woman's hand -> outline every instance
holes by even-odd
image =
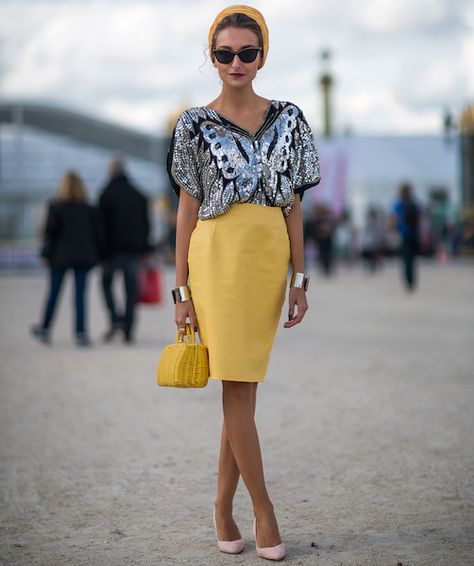
[[[198,330],[198,326],[197,319],[192,299],[182,302],[177,302],[175,308],[175,321],[178,330],[181,334],[185,334],[185,327],[187,318],[189,318],[191,326],[195,332]]]
[[[289,307],[288,322],[283,323],[285,328],[290,328],[294,326],[302,321],[305,314],[308,309],[308,305],[304,289],[296,287],[291,287],[289,293]],[[295,307],[297,307],[297,313],[295,317]]]

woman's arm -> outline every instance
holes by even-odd
[[[42,231],[42,243],[40,253],[45,263],[48,263],[52,260],[60,233],[60,229],[58,216],[55,203],[48,206],[46,221]]]
[[[296,193],[294,203],[289,214],[285,219],[290,242],[291,260],[293,272],[297,272],[304,273],[304,251],[303,226],[300,195]],[[289,291],[289,308],[288,321],[284,325],[285,328],[290,328],[301,322],[308,308],[305,290],[301,288],[291,287]],[[295,305],[297,308],[297,313],[295,317]]]
[[[60,234],[60,224],[58,212],[56,204],[50,204],[48,211],[46,223],[44,230],[44,237],[52,242],[57,240]]]
[[[200,203],[198,199],[190,195],[185,191],[181,189],[177,214],[176,237],[176,287],[188,285],[188,254],[191,235],[196,225]],[[189,317],[191,324],[196,331],[198,327],[197,318],[194,309],[192,299],[181,303],[176,303],[175,312],[175,319],[178,329],[185,327],[186,318]]]

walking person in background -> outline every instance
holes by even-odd
[[[420,209],[413,196],[412,185],[405,183],[400,186],[399,199],[393,206],[393,220],[401,239],[400,250],[403,268],[403,274],[405,285],[408,291],[413,291],[416,287],[417,281],[415,260],[418,249],[419,239]]]
[[[333,239],[335,228],[335,224],[328,206],[321,204],[315,205],[315,212],[313,222],[313,236],[318,248],[318,259],[321,271],[327,278],[333,274],[334,267]]]
[[[105,251],[105,260],[102,266],[102,285],[104,297],[109,316],[110,325],[104,336],[105,341],[110,342],[118,331],[122,331],[125,343],[132,343],[134,339],[135,313],[138,291],[138,273],[142,257],[149,251],[149,215],[147,198],[131,184],[125,172],[123,161],[115,158],[110,164],[109,173],[109,181],[100,196],[99,207],[101,222],[104,231]],[[119,310],[113,290],[114,274],[119,271],[123,276],[125,297],[125,305],[123,310]]]
[[[375,273],[382,263],[382,259],[385,242],[385,228],[384,221],[381,217],[380,211],[372,205],[367,211],[365,224],[362,235],[362,248],[361,255],[365,262],[367,268],[370,273]]]
[[[266,99],[256,94],[252,84],[260,68],[264,65],[268,50],[268,30],[263,16],[255,8],[240,5],[227,7],[218,14],[209,32],[209,52],[222,84],[220,95],[208,105],[187,109],[179,118],[174,132],[168,157],[168,167],[173,187],[180,196],[177,218],[176,257],[175,321],[180,333],[184,333],[187,318],[199,332],[202,342],[208,349],[211,378],[222,382],[223,419],[214,520],[219,551],[234,554],[242,552],[245,545],[232,514],[234,495],[241,476],[252,499],[254,518],[253,527],[257,554],[264,559],[281,560],[285,554],[273,506],[266,487],[258,434],[254,418],[258,383],[264,380],[286,293],[289,262],[294,267],[289,292],[289,310],[285,328],[293,328],[302,321],[308,307],[306,297],[307,278],[303,271],[303,226],[300,202],[304,191],[319,183],[319,166],[313,134],[301,110],[293,103]]]
[[[75,283],[75,338],[78,346],[89,346],[90,342],[87,330],[86,301],[87,280],[88,272],[99,260],[100,241],[97,211],[86,200],[86,189],[79,175],[73,171],[68,171],[61,180],[57,197],[50,203],[43,238],[42,255],[49,267],[50,285],[41,323],[32,327],[32,335],[44,343],[49,343],[52,324],[64,278],[68,270],[73,270]]]

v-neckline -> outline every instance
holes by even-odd
[[[215,113],[220,119],[225,121],[239,130],[245,133],[254,140],[265,124],[267,120],[271,110],[273,106],[274,100],[270,100],[266,109],[262,120],[257,129],[253,133],[245,128],[244,128],[218,111],[208,106],[203,107]]]

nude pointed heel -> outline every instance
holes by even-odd
[[[253,526],[253,530],[255,539],[256,549],[257,555],[262,558],[269,560],[277,561],[281,560],[285,557],[286,553],[285,545],[283,543],[270,547],[258,547],[257,540],[257,535],[256,528],[257,524],[256,522],[256,518],[254,518]]]
[[[241,553],[244,549],[245,545],[243,538],[238,539],[233,541],[222,541],[218,539],[216,522],[215,515],[215,509],[213,512],[213,519],[217,542],[219,550],[224,553],[233,554],[237,554]]]

